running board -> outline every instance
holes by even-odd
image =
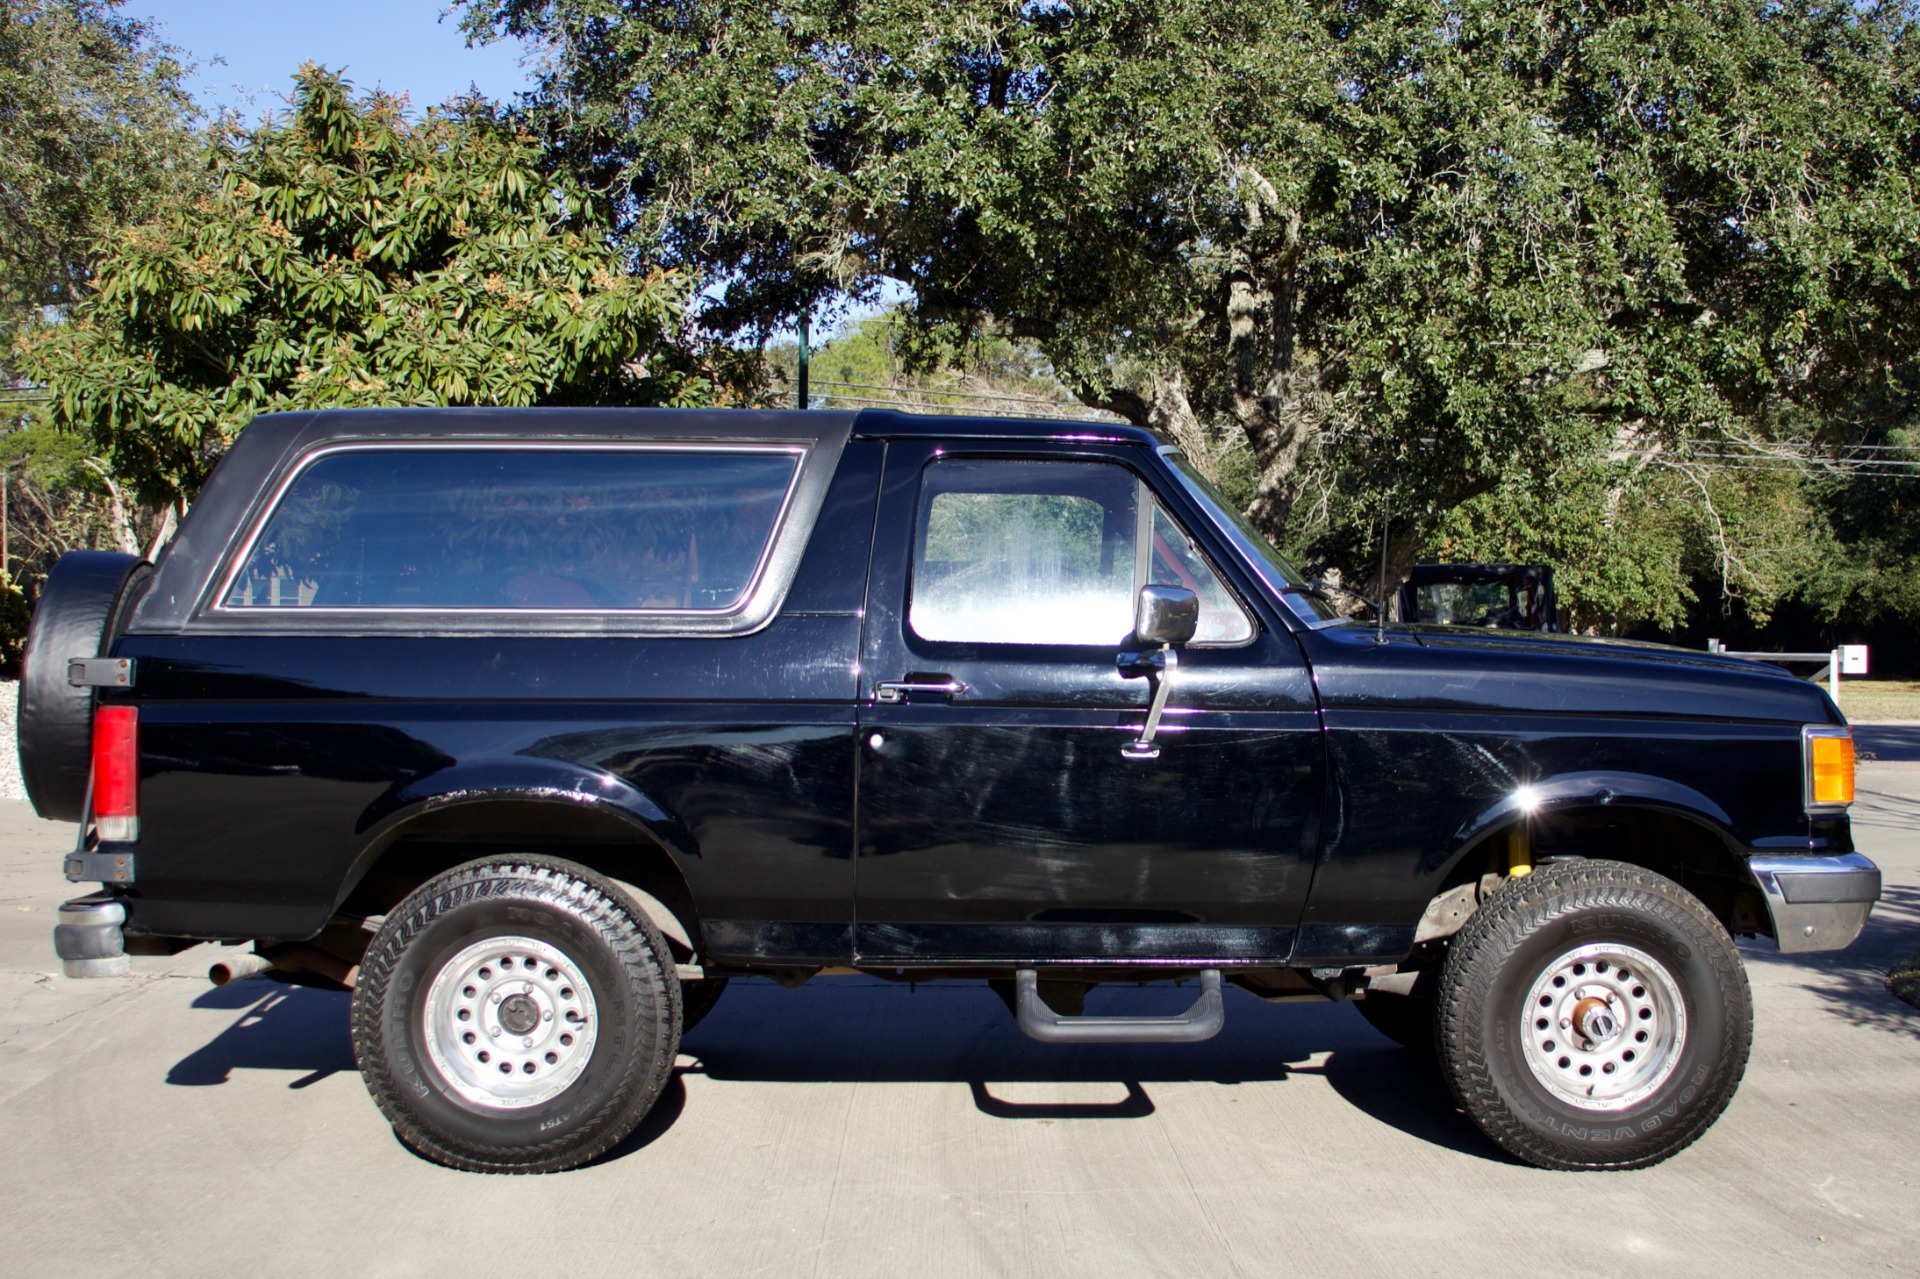
[[[1016,969],[1016,1017],[1021,1030],[1031,1038],[1044,1043],[1151,1043],[1174,1044],[1199,1042],[1215,1037],[1224,1026],[1224,1006],[1220,970],[1207,968],[1200,973],[1201,996],[1185,1013],[1169,1017],[1062,1017],[1038,998],[1036,969]]]

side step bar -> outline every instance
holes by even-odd
[[[1201,996],[1185,1013],[1169,1017],[1062,1017],[1038,998],[1036,969],[1016,969],[1016,1017],[1021,1030],[1031,1038],[1044,1043],[1078,1044],[1145,1043],[1177,1044],[1201,1042],[1216,1036],[1225,1024],[1221,971],[1207,968],[1200,973]]]

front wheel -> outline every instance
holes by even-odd
[[[678,1049],[681,990],[666,942],[651,922],[613,885],[572,862],[531,856],[481,860],[455,868],[418,889],[390,913],[363,959],[351,1009],[355,1053],[369,1090],[403,1142],[435,1162],[475,1171],[548,1172],[576,1166],[605,1151],[632,1130],[660,1096]]]
[[[1696,1140],[1723,1112],[1744,1073],[1752,1035],[1749,985],[1730,936],[1695,897],[1664,876],[1628,864],[1592,860],[1550,865],[1507,884],[1472,916],[1451,947],[1440,985],[1436,1042],[1449,1084],[1466,1113],[1504,1150],[1535,1166],[1565,1169],[1634,1168],[1663,1161]]]

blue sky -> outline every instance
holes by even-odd
[[[155,21],[164,40],[179,47],[199,67],[188,87],[209,111],[230,107],[250,120],[282,107],[295,70],[308,59],[340,71],[358,88],[408,92],[416,112],[476,87],[489,99],[504,99],[532,84],[519,43],[505,42],[469,49],[453,15],[443,18],[445,0],[148,0],[124,0],[123,14]],[[902,286],[889,282],[880,305],[851,308],[853,318],[864,317],[910,296]],[[816,322],[815,341],[822,341],[844,310],[828,306]],[[772,340],[792,340],[792,330],[782,330]]]
[[[502,99],[530,85],[518,44],[500,43],[470,50],[442,0],[194,0],[125,0],[123,14],[151,19],[162,27],[161,37],[183,49],[200,67],[189,85],[207,108],[231,107],[251,119],[280,106],[296,68],[309,59],[340,70],[358,87],[409,93],[416,109],[439,103],[474,86],[489,98]]]

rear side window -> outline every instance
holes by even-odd
[[[761,573],[799,468],[799,450],[694,451],[665,448],[518,448],[440,446],[351,449],[323,454],[304,468],[283,493],[222,597],[224,609],[728,612],[744,602]]]

